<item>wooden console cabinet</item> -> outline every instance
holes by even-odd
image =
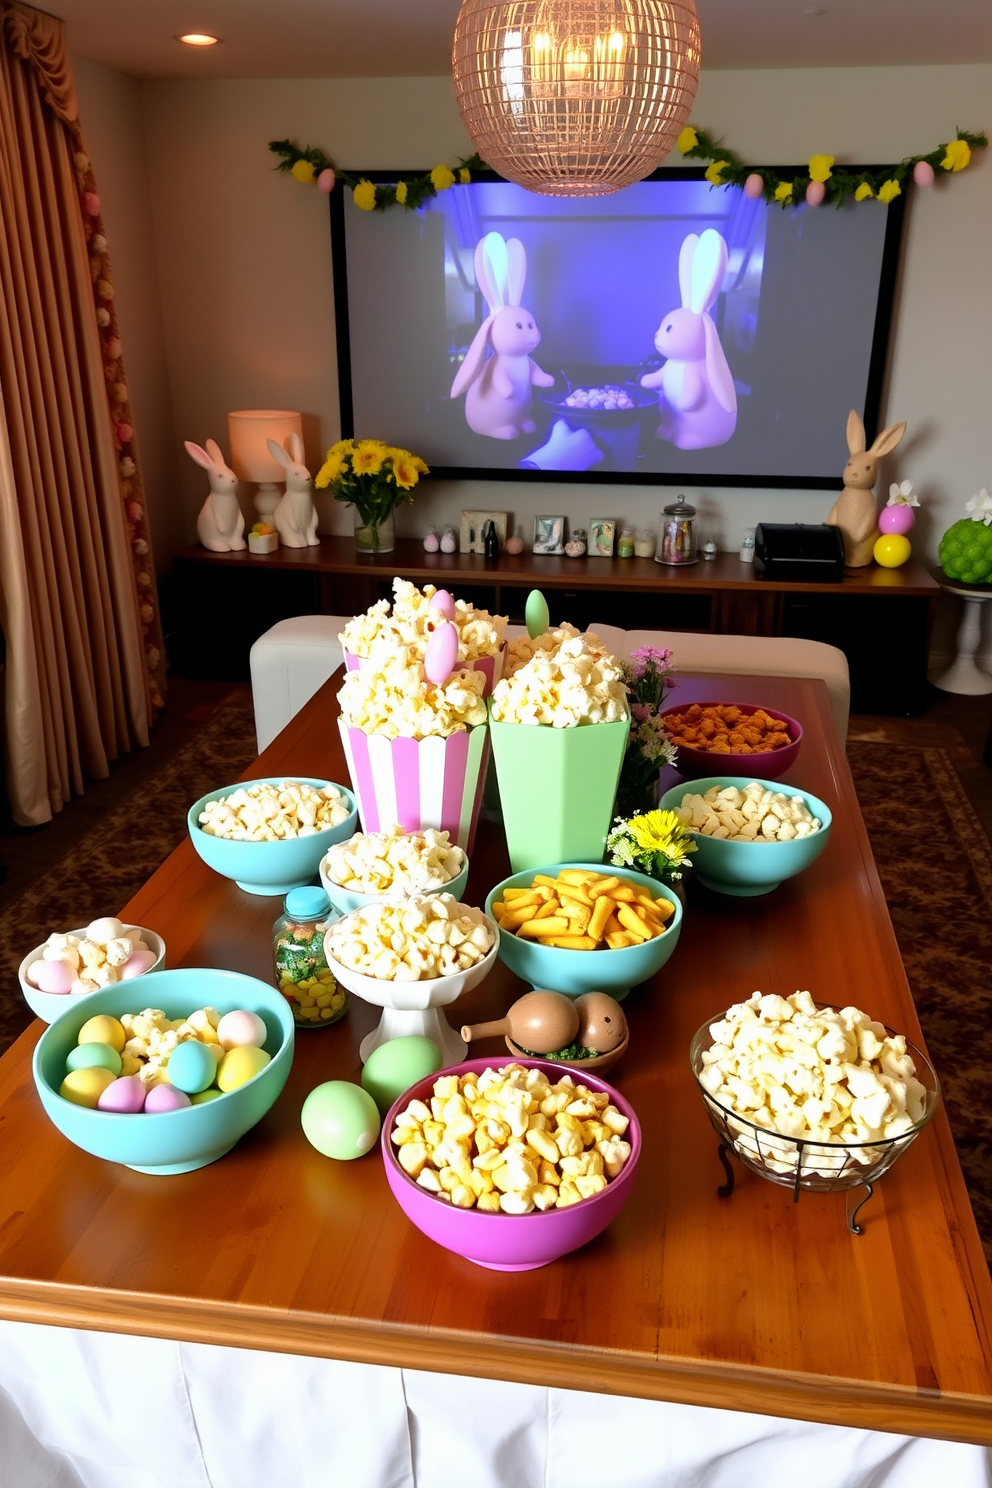
[[[176,554],[163,598],[173,664],[185,675],[247,678],[250,644],[277,620],[302,613],[353,614],[390,595],[393,576],[450,588],[459,596],[521,624],[528,592],[539,587],[547,596],[553,624],[566,619],[581,628],[599,621],[633,629],[661,628],[727,634],[781,635],[822,640],[843,649],[851,667],[852,707],[858,711],[915,715],[925,705],[927,652],[940,587],[916,559],[893,571],[874,566],[847,572],[840,583],[792,583],[756,579],[753,567],[729,553],[683,568],[666,567],[650,559],[569,558],[524,554],[491,560],[472,554],[426,554],[419,540],[399,539],[393,553],[372,557],[358,554],[351,538],[325,537],[312,549],[279,548],[273,555],[215,554],[197,545]]]

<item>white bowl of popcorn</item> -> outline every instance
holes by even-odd
[[[357,996],[384,1010],[378,1027],[363,1040],[359,1051],[364,1062],[379,1045],[398,1036],[421,1035],[434,1040],[448,1063],[464,1057],[467,1046],[439,1011],[482,982],[497,960],[500,934],[496,923],[479,909],[459,903],[451,894],[442,892],[394,901],[378,900],[341,918],[324,933],[324,949],[328,967],[342,985]]]
[[[166,948],[163,938],[147,928],[123,923],[115,917],[101,917],[83,927],[64,932],[54,932],[21,961],[18,972],[22,994],[35,1015],[50,1024],[71,1005],[109,985],[127,981],[164,968]]]
[[[188,811],[187,825],[194,850],[212,869],[236,882],[245,892],[278,897],[314,881],[320,861],[330,846],[353,835],[357,826],[357,812],[351,791],[326,779],[280,776],[223,786],[200,798]]]
[[[773,1182],[798,1190],[829,1192],[869,1186],[890,1167],[933,1117],[940,1099],[937,1077],[924,1054],[901,1035],[854,1007],[839,1008],[816,1003],[808,991],[800,991],[787,997],[757,993],[703,1025],[693,1039],[689,1058],[713,1127],[744,1165]]]
[[[659,810],[673,810],[693,831],[697,848],[692,861],[696,879],[708,887],[732,896],[759,896],[773,891],[783,880],[796,876],[810,866],[827,847],[833,818],[828,806],[817,797],[777,781],[757,780],[744,776],[718,776],[692,780],[673,787],[659,801]]]
[[[344,915],[379,900],[445,892],[460,900],[466,889],[468,874],[468,857],[463,849],[451,843],[449,834],[430,828],[418,832],[406,831],[395,825],[386,832],[359,833],[329,849],[319,865],[320,881],[338,914]]]

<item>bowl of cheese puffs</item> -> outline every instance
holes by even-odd
[[[789,769],[798,756],[803,735],[802,725],[795,719],[776,710],[749,703],[704,702],[666,708],[660,715],[666,733],[677,748],[676,770],[686,779],[722,774],[741,775],[747,772],[764,779],[777,779]]]

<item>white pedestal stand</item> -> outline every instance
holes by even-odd
[[[941,583],[944,589],[962,599],[962,613],[956,636],[957,655],[951,667],[930,679],[938,689],[961,695],[983,695],[992,693],[992,676],[978,668],[975,659],[981,640],[981,608],[984,601],[992,599],[992,588],[980,590],[956,585],[944,579]]]

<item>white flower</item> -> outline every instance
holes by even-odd
[[[972,521],[982,521],[987,526],[992,525],[992,495],[987,488],[983,488],[966,502],[965,509],[972,514]]]
[[[889,497],[887,505],[901,505],[913,507],[919,507],[920,503],[917,497],[913,492],[912,481],[905,480],[900,483],[893,483],[890,487]]]

